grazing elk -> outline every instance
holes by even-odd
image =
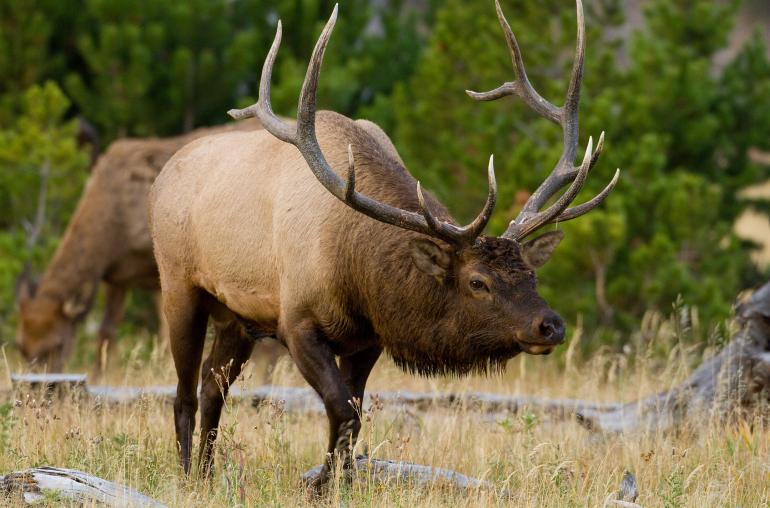
[[[582,7],[578,0],[578,51],[564,108],[557,108],[541,97],[529,84],[514,37],[498,6],[498,14],[512,54],[516,81],[473,97],[484,101],[517,94],[535,110],[564,128],[564,150],[560,162],[501,237],[481,236],[496,202],[496,185],[491,157],[488,170],[489,190],[485,206],[472,224],[458,227],[440,202],[426,195],[402,163],[391,142],[375,124],[352,120],[333,112],[316,112],[316,92],[323,55],[337,17],[337,6],[316,44],[300,95],[296,125],[275,117],[270,104],[271,74],[281,39],[281,23],[262,71],[258,103],[248,108],[229,112],[235,119],[256,116],[265,127],[263,131],[226,133],[196,140],[175,154],[155,181],[150,198],[152,231],[178,384],[174,413],[182,467],[188,473],[198,399],[196,394],[207,321],[212,319],[218,334],[202,372],[200,470],[209,473],[223,398],[220,386],[232,383],[257,338],[274,334],[285,344],[301,373],[323,400],[329,421],[328,461],[309,487],[321,488],[335,460],[346,465],[361,425],[354,404],[361,402],[369,373],[383,350],[404,370],[424,375],[469,373],[501,368],[518,353],[547,354],[564,339],[565,324],[536,292],[535,270],[546,262],[563,235],[556,230],[526,242],[522,239],[547,224],[576,218],[600,204],[616,184],[618,173],[601,193],[583,205],[568,209],[601,151],[602,139],[593,153],[590,140],[581,164],[573,167],[578,141],[578,105],[583,66],[584,36]],[[567,182],[568,190],[544,211],[538,211]],[[244,342],[239,331],[246,328],[253,340]]]
[[[256,120],[226,126],[198,130],[183,136],[161,139],[125,139],[114,142],[98,160],[53,259],[38,285],[26,274],[21,276],[17,289],[17,304],[19,312],[17,343],[24,356],[52,370],[60,370],[73,344],[75,325],[89,311],[100,280],[106,283],[105,313],[98,334],[100,358],[104,358],[122,316],[127,289],[137,287],[157,290],[159,285],[147,217],[147,196],[151,185],[163,166],[176,150],[198,137],[225,130],[241,129],[252,130],[260,127]]]

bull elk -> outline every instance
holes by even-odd
[[[425,193],[405,167],[388,137],[374,123],[352,120],[331,111],[316,112],[316,92],[323,56],[337,17],[336,6],[314,49],[300,95],[296,124],[285,121],[273,114],[270,99],[271,74],[281,40],[281,22],[262,70],[258,103],[245,109],[228,112],[237,119],[255,116],[263,123],[263,131],[226,133],[200,139],[184,147],[166,164],[151,190],[151,224],[172,351],[178,377],[174,414],[182,468],[189,473],[197,401],[196,390],[207,323],[211,318],[216,330],[214,346],[202,368],[200,470],[208,474],[224,396],[219,387],[233,382],[257,339],[273,334],[286,345],[300,372],[323,400],[329,423],[328,455],[320,474],[310,482],[311,489],[321,488],[336,461],[347,465],[361,425],[354,405],[361,402],[369,374],[384,350],[404,370],[422,375],[463,374],[504,368],[505,362],[520,353],[546,354],[565,339],[565,323],[536,292],[535,270],[546,262],[564,234],[555,230],[525,242],[524,238],[549,223],[574,219],[599,205],[618,182],[618,172],[602,192],[584,204],[568,209],[602,150],[603,135],[594,151],[590,140],[580,165],[573,165],[578,143],[578,110],[585,40],[581,0],[577,0],[578,28],[576,57],[564,107],[556,107],[541,97],[529,84],[515,38],[498,5],[497,12],[511,52],[516,80],[488,93],[468,93],[477,100],[491,100],[516,94],[537,112],[563,127],[564,147],[560,161],[501,237],[481,236],[495,206],[497,194],[492,157],[488,167],[488,196],[482,210],[470,224],[460,227],[442,204]],[[566,192],[541,211],[555,193],[569,182]],[[248,329],[252,341],[240,340],[238,330]]]

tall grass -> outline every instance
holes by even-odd
[[[337,477],[320,506],[602,506],[616,491],[626,469],[636,474],[642,506],[770,506],[770,427],[760,418],[728,425],[706,420],[689,423],[674,431],[615,435],[591,434],[574,422],[551,422],[547,416],[530,410],[490,417],[459,408],[420,412],[367,402],[357,453],[453,469],[494,483],[498,492],[460,492],[444,486],[420,487],[407,484],[380,485],[363,478],[349,485]],[[228,402],[222,418],[214,478],[210,481],[185,478],[178,470],[171,405],[150,398],[127,405],[106,406],[73,397],[51,401],[31,392],[0,399],[0,473],[45,464],[73,468],[128,485],[171,506],[299,506],[311,504],[300,483],[301,473],[322,461],[327,429],[325,416],[285,411],[279,401],[254,408],[245,403]],[[571,341],[556,357],[516,357],[502,376],[489,377],[422,379],[403,374],[384,358],[374,371],[369,390],[481,391],[603,401],[628,401],[671,387],[686,377],[703,358],[714,352],[724,340],[719,333],[701,342],[695,314],[679,310],[669,320],[650,315],[622,352],[603,349],[583,358],[579,341],[591,341],[581,329],[574,332]],[[121,350],[122,363],[103,381],[116,385],[164,384],[176,381],[171,361],[162,350]],[[282,361],[274,373],[274,383],[303,386],[303,382],[288,361]],[[261,384],[263,377],[259,367],[249,367],[238,382],[243,388]],[[1,387],[9,390],[7,371],[22,369],[13,355],[0,368]],[[512,499],[499,495],[506,488]]]

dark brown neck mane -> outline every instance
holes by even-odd
[[[340,258],[340,280],[346,281],[344,289],[348,294],[346,299],[371,325],[385,349],[399,367],[409,372],[424,376],[445,375],[464,375],[472,372],[483,373],[502,370],[512,355],[510,351],[501,351],[499,345],[464,328],[463,315],[452,315],[454,292],[415,267],[410,255],[409,245],[411,240],[423,235],[376,221],[357,213],[355,224],[342,224],[335,230],[337,251]],[[401,164],[396,161],[368,134],[349,121],[335,126],[353,147],[357,168],[357,188],[366,195],[406,210],[419,211],[416,194],[416,181]],[[444,221],[454,221],[444,206],[432,197],[426,196],[432,213]]]

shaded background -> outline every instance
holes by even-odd
[[[767,279],[769,260],[749,238],[761,241],[770,208],[761,184],[770,177],[770,6],[762,0],[586,0],[588,44],[581,115],[581,141],[606,131],[606,149],[581,198],[600,191],[617,167],[623,168],[620,182],[605,206],[578,220],[556,226],[567,233],[566,240],[540,275],[541,294],[570,322],[592,331],[586,347],[622,347],[645,315],[679,312],[696,331],[692,340],[706,340],[723,326],[737,292]],[[273,77],[275,111],[293,116],[298,92],[313,45],[335,2],[323,0],[3,0],[0,9],[0,341],[12,342],[15,323],[14,282],[26,262],[42,273],[69,218],[88,175],[90,149],[77,143],[77,116],[87,119],[98,131],[100,149],[119,137],[168,136],[227,121],[226,110],[254,102],[261,66],[280,17],[284,23],[284,40]],[[463,221],[482,205],[485,195],[485,160],[494,152],[501,195],[489,232],[499,234],[556,162],[562,150],[559,128],[531,113],[515,99],[483,104],[468,99],[464,89],[487,90],[514,78],[492,0],[343,0],[321,79],[319,106],[380,124],[391,136],[410,170]],[[564,0],[502,0],[503,8],[518,37],[532,82],[546,98],[561,105],[569,76],[575,37],[575,6]],[[152,314],[149,294],[133,297],[123,334],[143,328]]]

